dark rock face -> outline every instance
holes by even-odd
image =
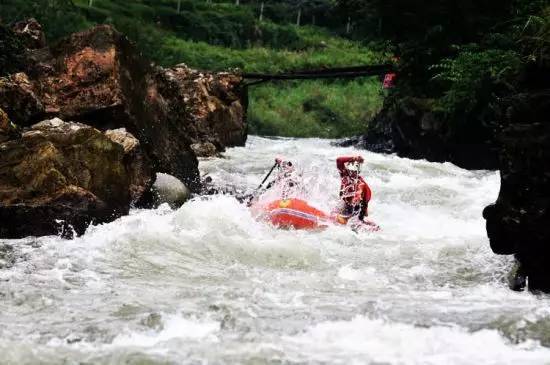
[[[247,135],[246,114],[246,97],[245,92],[241,87],[241,78],[233,74],[225,73],[206,73],[193,70],[184,65],[179,65],[169,69],[161,69],[157,71],[149,88],[150,102],[155,103],[159,110],[167,120],[172,120],[182,128],[189,139],[194,152],[200,156],[210,156],[222,151],[228,146],[244,145]]]
[[[146,204],[149,203],[143,200],[148,198],[149,189],[154,181],[154,173],[151,161],[143,151],[140,144],[139,140],[122,128],[114,130],[107,130],[104,135],[114,142],[122,146],[124,150],[124,163],[129,179],[130,201],[134,204],[139,205],[143,203]]]
[[[127,38],[109,26],[103,25],[71,36],[48,48],[40,25],[33,19],[15,24],[13,31],[0,26],[0,58],[3,51],[13,51],[13,57],[1,58],[0,65],[14,66],[0,73],[0,103],[0,237],[17,237],[33,235],[82,233],[90,222],[105,222],[127,213],[132,204],[146,206],[154,201],[151,186],[157,173],[167,173],[182,181],[194,192],[201,191],[196,153],[213,156],[228,146],[244,144],[246,137],[246,93],[240,88],[241,80],[239,76],[223,73],[201,73],[181,65],[170,69],[154,68],[141,58]],[[56,118],[45,122],[33,124],[46,118]],[[76,121],[67,124],[58,118]],[[22,135],[16,124],[25,128]]]
[[[497,169],[497,149],[489,129],[475,122],[464,121],[462,125],[455,128],[449,127],[449,123],[444,122],[444,117],[433,110],[431,99],[425,99],[408,97],[397,100],[389,98],[380,114],[370,123],[367,133],[363,136],[357,137],[353,140],[343,141],[343,145],[354,145],[374,152],[385,153],[396,153],[400,156],[415,159],[425,159],[435,162],[449,161],[461,167],[469,169]]]
[[[142,163],[143,159],[137,140],[130,135],[108,137],[97,129],[78,123],[67,123],[57,118],[39,123],[23,133],[20,139],[13,139],[0,144],[1,159],[0,164],[0,237],[15,238],[30,235],[71,234],[73,230],[81,234],[91,222],[105,222],[127,213],[131,204],[140,199],[142,194],[149,188],[153,181],[152,170]],[[123,139],[123,143],[119,144],[117,139]]]
[[[495,203],[485,208],[484,215],[487,225],[487,230],[492,250],[498,254],[515,254],[520,263],[523,273],[527,275],[530,289],[550,292],[550,194],[550,124],[550,90],[546,88],[550,83],[550,67],[534,67],[526,72],[522,85],[523,92],[502,102],[500,123],[497,131],[500,144],[500,157],[501,187],[498,199]]]
[[[33,85],[25,73],[17,73],[6,77],[0,78],[0,108],[4,109],[7,114],[20,126],[29,126],[38,121],[45,116],[45,109],[40,99],[36,94]]]
[[[13,25],[12,29],[15,33],[20,38],[27,49],[38,49],[46,47],[46,38],[41,26],[34,17],[26,20],[17,22]]]
[[[6,113],[0,108],[0,143],[7,141],[11,139],[19,137],[19,131],[15,125],[10,121]]]
[[[22,70],[25,66],[25,48],[21,39],[10,29],[0,23],[0,76],[2,76]]]
[[[240,87],[241,77],[225,73],[203,73],[181,66],[169,69],[153,68],[140,57],[128,39],[108,25],[102,25],[84,32],[74,34],[50,48],[27,49],[27,73],[20,73],[0,79],[0,106],[17,125],[28,126],[46,117],[58,117],[88,124],[102,130],[124,128],[137,137],[157,171],[167,173],[178,178],[195,192],[201,190],[196,153],[211,155],[223,151],[224,147],[244,144],[246,137],[246,95]],[[16,30],[30,48],[44,46],[39,25],[31,20],[16,25]]]

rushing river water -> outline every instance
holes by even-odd
[[[89,228],[85,235],[71,241],[53,237],[1,241],[14,247],[15,264],[0,270],[0,364],[74,364],[80,363],[139,364],[294,364],[311,363],[344,364],[550,364],[550,301],[546,297],[508,291],[505,276],[511,259],[491,254],[480,211],[498,195],[499,179],[497,172],[465,171],[451,164],[430,163],[334,147],[324,140],[275,140],[251,137],[246,147],[227,150],[225,158],[201,161],[201,170],[220,183],[255,188],[278,154],[292,158],[310,189],[310,202],[328,211],[336,204],[339,181],[334,159],[341,154],[361,153],[366,161],[363,174],[374,191],[370,217],[382,226],[382,232],[357,234],[344,227],[333,227],[321,232],[280,231],[253,219],[248,209],[229,196],[220,195],[194,200],[175,211],[165,206],[155,210],[138,210],[112,223]]]

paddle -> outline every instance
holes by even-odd
[[[253,193],[249,195],[245,198],[245,201],[247,201],[247,205],[250,206],[252,202],[256,197],[258,193],[273,171],[279,164],[279,163],[277,160],[265,177],[259,186],[255,189]]]
[[[275,163],[268,173],[267,174],[261,183],[256,189],[256,191],[260,189],[262,186],[267,180],[275,168],[279,163],[280,162],[275,162]]]

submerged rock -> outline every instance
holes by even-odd
[[[36,124],[22,134],[21,138],[5,142],[0,145],[1,162],[0,167],[0,237],[15,238],[30,235],[41,235],[58,234],[71,235],[73,230],[81,234],[91,222],[106,222],[128,212],[130,205],[141,197],[139,193],[145,191],[152,180],[150,173],[151,169],[143,166],[140,171],[136,169],[141,153],[136,145],[126,151],[124,145],[115,142],[97,129],[80,123],[68,122],[56,118]]]
[[[164,203],[169,204],[173,208],[177,208],[184,204],[188,200],[191,195],[191,191],[186,185],[176,178],[167,174],[160,173],[156,175],[156,180],[153,185],[152,192],[153,190],[154,201],[157,206]]]

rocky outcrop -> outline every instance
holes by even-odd
[[[340,143],[345,146],[353,145],[380,153],[395,153],[401,157],[416,159],[425,159],[435,162],[449,161],[461,167],[469,169],[497,169],[497,149],[492,136],[492,131],[477,120],[449,121],[443,114],[434,110],[432,99],[407,97],[401,98],[394,97],[387,99],[383,109],[374,120],[370,122],[366,134]]]
[[[159,111],[169,120],[174,120],[174,124],[184,129],[191,143],[191,147],[198,156],[210,156],[222,151],[228,146],[237,146],[244,145],[247,136],[246,113],[247,101],[245,89],[241,87],[241,78],[235,74],[223,73],[206,73],[191,69],[182,64],[172,68],[159,70],[154,74],[154,79],[149,88],[150,101],[155,102],[157,106],[162,106]]]
[[[9,116],[21,126],[29,126],[41,120],[45,115],[45,109],[39,97],[35,92],[34,86],[25,73],[17,73],[6,77],[0,78],[0,108],[4,109]]]
[[[4,142],[13,138],[15,138],[19,135],[19,131],[17,127],[12,123],[5,112],[0,108],[0,143]]]
[[[137,205],[148,204],[149,194],[149,189],[154,178],[154,172],[152,168],[152,164],[150,160],[144,152],[138,139],[128,132],[123,128],[114,130],[107,130],[104,135],[114,142],[122,146],[124,150],[124,163],[129,180],[130,203]]]
[[[19,38],[27,49],[38,49],[46,47],[46,38],[41,26],[35,18],[31,18],[26,20],[17,22],[13,25],[12,30]]]
[[[139,200],[144,192],[148,190],[153,181],[151,168],[147,165],[140,149],[139,142],[132,136],[121,131],[110,132],[108,136],[95,128],[82,124],[72,122],[68,123],[56,118],[44,121],[34,125],[23,133],[20,139],[13,139],[0,144],[0,223],[0,237],[14,238],[30,235],[64,234],[69,236],[74,231],[81,234],[91,222],[105,222],[127,213],[131,204]]]
[[[9,28],[0,23],[0,76],[4,76],[11,73],[17,72],[24,68],[25,56],[25,48],[21,39]]]
[[[242,145],[246,138],[246,95],[240,87],[241,77],[226,73],[201,73],[181,65],[170,69],[153,68],[138,54],[128,39],[108,25],[102,25],[84,32],[74,34],[50,48],[27,49],[28,66],[25,73],[19,73],[0,79],[0,105],[14,122],[22,126],[28,126],[46,117],[55,117],[82,122],[102,130],[124,128],[137,137],[158,172],[164,172],[175,176],[196,192],[201,189],[196,154],[211,155],[220,152],[227,146]],[[16,24],[16,31],[30,48],[43,46],[41,30],[33,20]]]
[[[515,254],[520,264],[522,275],[528,276],[529,289],[550,292],[550,196],[548,192],[550,188],[550,88],[550,67],[534,66],[526,71],[519,88],[522,92],[503,101],[501,108],[500,122],[496,131],[500,145],[500,158],[501,186],[497,202],[485,208],[484,215],[492,250],[498,254]]]
[[[9,47],[17,50],[20,63],[0,79],[0,144],[0,237],[52,234],[60,231],[81,233],[90,222],[105,222],[126,213],[132,204],[150,204],[155,198],[150,189],[155,173],[167,173],[181,181],[193,192],[201,191],[197,155],[215,155],[228,146],[244,144],[246,137],[246,95],[240,87],[241,77],[227,73],[202,73],[181,65],[168,69],[153,67],[139,55],[129,40],[110,26],[103,25],[72,35],[51,47],[47,47],[41,27],[34,19],[15,24],[12,31],[2,28],[0,34],[0,47],[6,48],[4,40],[9,38]],[[68,124],[52,117],[75,121]],[[12,122],[24,128],[22,135]],[[48,118],[47,122],[35,123]]]

